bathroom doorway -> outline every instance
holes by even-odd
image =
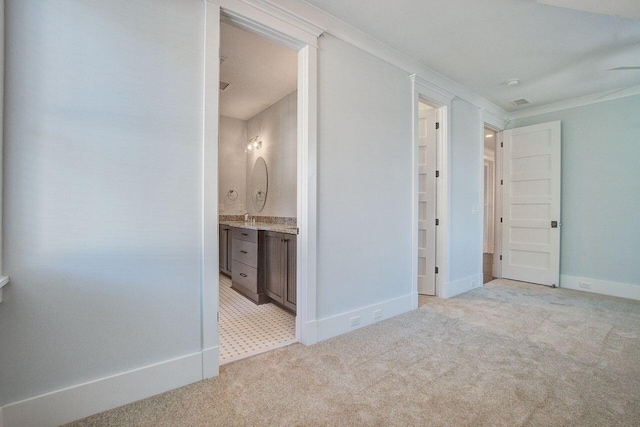
[[[297,262],[297,160],[298,128],[297,124],[298,52],[238,26],[232,21],[223,19],[220,25],[220,54],[218,192],[219,238],[219,361],[222,365],[296,342]]]

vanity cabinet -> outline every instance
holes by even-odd
[[[232,254],[231,256],[232,247],[231,226],[221,225],[219,227],[219,266],[220,272],[230,277],[232,273]]]
[[[268,231],[264,231],[262,241],[264,249],[262,254],[263,258],[262,264],[265,293],[274,301],[296,313],[296,236],[291,234]]]
[[[260,233],[256,230],[233,227],[231,228],[232,246],[231,252],[232,262],[232,288],[239,292],[258,304],[263,304],[270,301],[269,297],[265,294],[263,281],[261,277],[261,273],[258,267],[259,260],[263,249],[259,242]]]

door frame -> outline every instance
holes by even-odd
[[[484,154],[484,158],[483,171],[485,167],[487,174],[486,178],[487,182],[485,184],[483,191],[483,197],[488,187],[493,200],[493,205],[491,205],[489,210],[492,215],[494,221],[493,222],[485,217],[483,217],[483,230],[486,225],[486,247],[484,240],[484,231],[483,234],[483,253],[494,253],[495,237],[495,192],[496,188],[495,183],[496,178],[495,167],[495,150],[493,157]],[[483,198],[483,209],[487,206],[487,200]]]
[[[500,219],[502,215],[502,188],[499,183],[502,178],[502,154],[501,145],[503,141],[503,131],[507,128],[509,121],[490,112],[483,109],[481,112],[481,122],[479,138],[479,145],[482,155],[480,155],[480,165],[479,186],[481,202],[481,206],[484,206],[484,150],[485,128],[488,128],[496,132],[495,141],[494,172],[494,220],[493,239],[494,247],[492,272],[494,277],[498,278],[502,278],[500,255],[502,252],[501,242],[502,230]],[[479,255],[478,258],[479,271],[483,272],[484,226],[485,221],[484,214],[484,209],[482,209],[482,222],[483,226],[480,229],[480,242],[478,250]]]
[[[265,4],[259,8],[240,0],[202,0],[204,12],[203,146],[202,275],[201,323],[203,378],[217,377],[219,370],[218,280],[219,272],[218,166],[220,45],[220,19],[231,22],[235,25],[298,51],[297,184],[297,220],[299,232],[297,239],[297,297],[296,340],[306,345],[317,343],[316,305],[317,177],[317,88],[318,84],[317,65],[317,40],[323,30],[298,19],[278,8]]]
[[[437,109],[438,119],[440,126],[440,134],[436,146],[436,170],[440,172],[436,184],[436,216],[439,220],[439,224],[436,228],[436,266],[439,270],[436,276],[435,297],[447,297],[447,286],[449,275],[449,251],[448,238],[450,234],[449,213],[450,209],[449,184],[450,159],[448,155],[451,131],[451,104],[455,95],[412,73],[410,77],[412,84],[412,135],[413,139],[412,156],[412,206],[411,247],[412,295],[412,309],[418,308],[418,232],[419,208],[419,102],[423,102]]]

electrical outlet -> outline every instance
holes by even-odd
[[[374,319],[380,319],[383,315],[383,311],[382,309],[378,309],[373,312],[373,315]]]
[[[591,289],[591,284],[586,282],[579,282],[579,287],[585,289]]]
[[[476,205],[475,204],[472,208],[472,214],[475,215],[479,214],[480,210],[480,207]]]
[[[355,316],[350,319],[350,325],[352,326],[356,326],[360,324],[360,316]]]

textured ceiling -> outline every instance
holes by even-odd
[[[640,20],[587,12],[538,3],[532,0],[394,0],[306,0],[311,4],[470,89],[508,111],[543,105],[592,94],[640,85],[640,70],[607,71],[612,68],[627,66],[640,66]],[[510,101],[525,98],[532,103],[523,107],[515,107]],[[521,83],[516,86],[506,86],[505,81],[517,77]]]
[[[246,31],[223,22],[221,22],[221,55],[224,59],[220,68],[220,80],[229,84],[228,88],[220,92],[220,115],[245,120],[249,119],[297,89],[297,52]]]

